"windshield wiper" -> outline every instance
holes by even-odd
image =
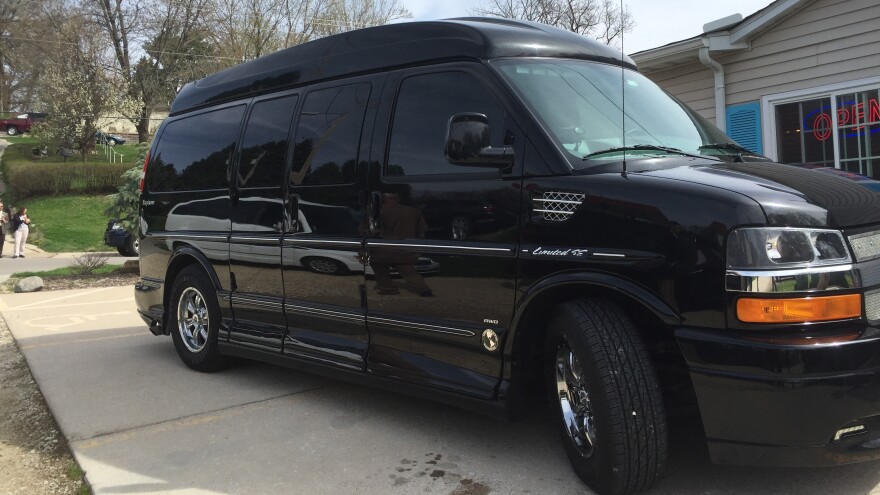
[[[667,153],[685,156],[705,159],[708,156],[689,153],[676,148],[661,146],[646,144],[635,145],[622,147],[616,147],[598,151],[586,155],[581,159],[586,160],[594,156],[610,153],[625,151],[661,151]]]
[[[701,150],[705,149],[726,150],[734,150],[739,152],[743,152],[753,154],[753,152],[735,143],[710,143],[701,146],[697,149]]]

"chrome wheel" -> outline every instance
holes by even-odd
[[[313,271],[324,274],[333,274],[339,272],[339,268],[338,263],[332,260],[324,259],[313,259],[308,262],[308,265]]]
[[[178,329],[182,341],[190,352],[197,353],[203,350],[206,346],[209,333],[209,324],[208,309],[203,296],[198,290],[188,286],[180,296],[177,313]]]
[[[591,457],[594,451],[597,435],[589,391],[585,382],[581,367],[577,358],[566,343],[562,343],[557,352],[556,356],[555,375],[559,402],[563,421],[567,433],[579,452],[586,458]]]

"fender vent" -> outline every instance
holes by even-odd
[[[541,198],[534,198],[533,211],[542,214],[543,219],[548,221],[559,222],[566,221],[583,201],[585,195],[581,193],[574,193],[546,191]]]

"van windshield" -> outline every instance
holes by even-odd
[[[620,159],[624,151],[628,158],[664,156],[680,152],[684,154],[709,155],[748,153],[706,120],[671,97],[650,80],[635,71],[601,63],[576,60],[542,59],[504,59],[493,63],[508,82],[517,90],[558,143],[569,152],[573,168],[586,168],[596,164]],[[623,112],[625,95],[625,117]]]

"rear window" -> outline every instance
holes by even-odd
[[[149,179],[149,190],[157,192],[194,191],[224,189],[228,188],[229,182],[227,176],[228,166],[233,155],[238,137],[245,106],[239,105],[176,120],[166,125],[156,149],[156,154],[151,161],[148,171]]]

